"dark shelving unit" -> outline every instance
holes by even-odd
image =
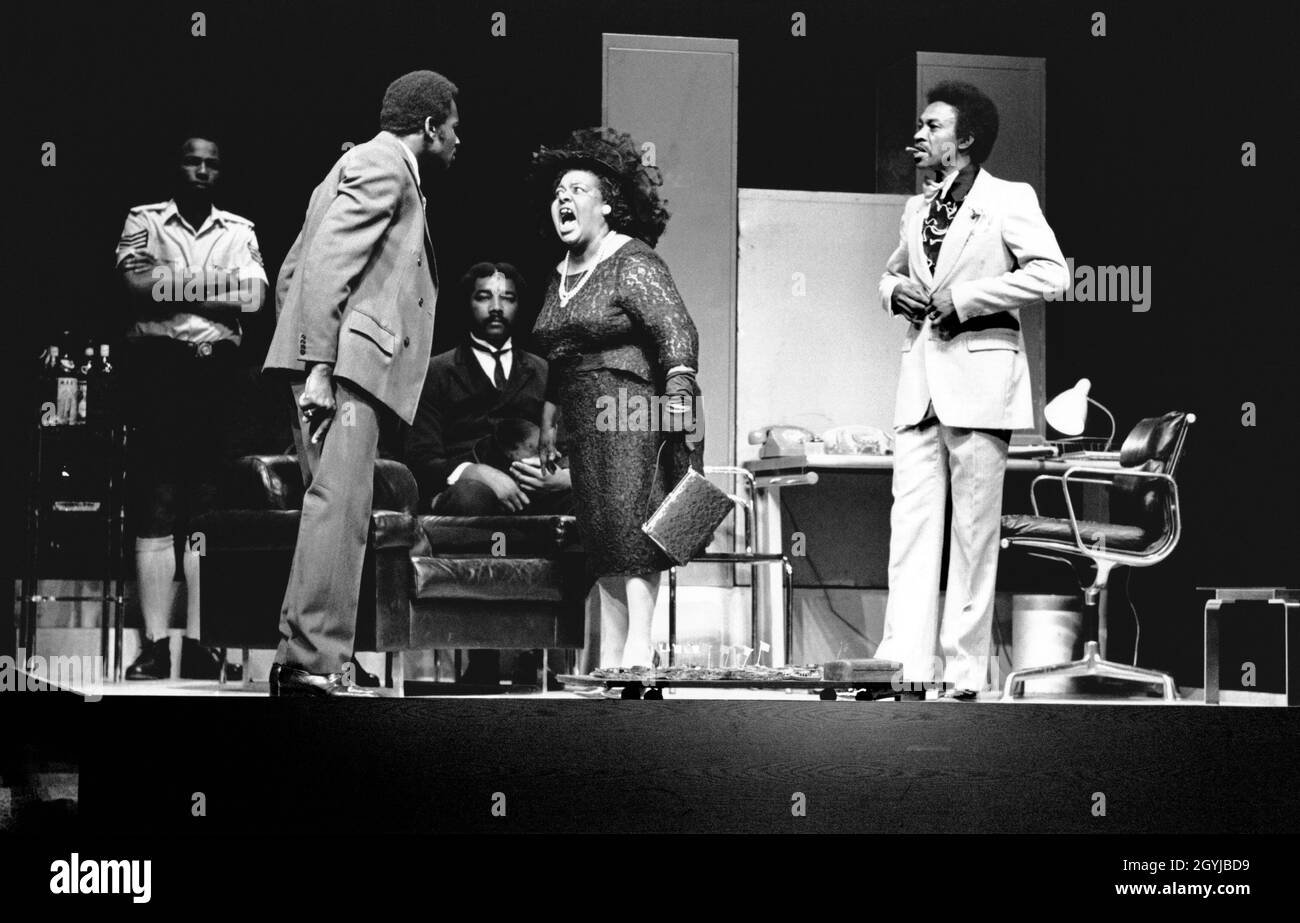
[[[19,647],[28,659],[36,655],[36,629],[40,606],[46,603],[100,601],[100,648],[106,679],[111,667],[115,679],[120,679],[124,606],[125,544],[124,464],[127,437],[126,428],[115,420],[94,420],[74,425],[38,425],[34,436],[27,508],[25,560],[20,583]],[[61,577],[100,579],[99,594],[51,595],[40,592],[40,580]]]

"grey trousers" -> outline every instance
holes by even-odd
[[[281,641],[275,661],[319,674],[339,673],[353,653],[361,579],[373,501],[373,477],[379,437],[379,412],[372,399],[343,380],[335,380],[336,415],[322,443],[313,446],[297,402],[305,386],[300,382],[292,384],[293,409],[299,424],[294,433],[307,484],[296,545],[280,621]]]

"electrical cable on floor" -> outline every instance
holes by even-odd
[[[831,599],[829,588],[826,584],[812,556],[806,554],[802,556],[810,566],[826,600],[827,607],[837,619],[866,642],[872,643],[878,648],[880,641],[871,638],[841,615],[836,609]],[[790,520],[792,533],[801,532],[792,511],[787,505],[784,510],[785,516]],[[787,613],[787,618],[791,618],[794,613]]]
[[[1133,658],[1132,666],[1137,667],[1141,631],[1140,620],[1130,590],[1131,578],[1134,568],[1129,567],[1126,574],[1125,589],[1126,596],[1129,602],[1135,626],[1135,636]]]

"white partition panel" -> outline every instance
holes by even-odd
[[[896,245],[905,196],[741,189],[739,193],[739,225],[736,456],[741,460],[757,457],[758,447],[747,444],[749,430],[775,423],[797,424],[819,433],[838,424],[866,424],[891,429],[904,322],[881,310],[877,290],[886,260]]]
[[[640,145],[653,145],[654,161],[662,171],[671,219],[656,252],[664,258],[700,334],[699,382],[705,396],[706,435],[706,464],[732,464],[729,441],[723,435],[732,429],[735,312],[736,162],[739,49],[735,39],[609,34],[603,36],[603,121],[632,135]]]

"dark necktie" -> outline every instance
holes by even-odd
[[[471,340],[473,348],[491,355],[495,361],[493,380],[494,385],[499,391],[504,390],[507,381],[503,365],[502,354],[512,351],[510,346],[499,349],[495,349]]]

